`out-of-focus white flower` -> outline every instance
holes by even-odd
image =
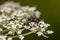
[[[0,31],[3,31],[2,27],[1,29],[0,27]]]
[[[41,27],[48,28],[46,27],[50,26],[50,24],[46,24],[43,20],[39,22],[39,24]]]
[[[29,6],[23,6],[25,7],[21,7],[21,8],[23,11],[27,11],[29,8]]]
[[[0,22],[2,22],[2,19],[0,19]]]
[[[10,20],[12,18],[7,17],[6,20]]]
[[[22,19],[22,21],[24,24],[27,20],[26,19]]]
[[[20,28],[24,27],[22,25],[18,24],[18,27]]]
[[[45,28],[41,28],[41,31],[44,32],[45,32]]]
[[[11,27],[5,27],[9,30]]]
[[[35,33],[37,30],[37,28],[36,27],[32,27],[30,30]]]
[[[7,36],[0,35],[0,40],[6,40],[6,38]]]
[[[13,34],[13,32],[11,31],[9,31],[8,34]]]
[[[2,27],[1,29],[0,27],[0,31],[3,31]]]
[[[43,35],[43,33],[41,32],[37,32],[38,37],[39,36]]]
[[[30,27],[31,26],[26,26],[25,24],[24,28],[29,29]]]
[[[28,24],[30,25],[28,26],[36,26],[38,25],[34,22],[32,22]]]
[[[28,11],[32,11],[36,10],[36,7],[32,7],[28,9]]]
[[[3,27],[6,28],[7,28],[6,24],[3,24]]]
[[[36,11],[35,14],[37,18],[39,18],[41,13],[38,11]]]
[[[17,23],[19,23],[19,21],[17,20],[14,21]]]
[[[0,18],[0,22],[6,21],[6,19],[4,19]]]
[[[51,25],[49,24],[45,24],[46,25],[44,25],[46,29],[47,27]]]
[[[12,40],[12,37],[8,37],[8,39],[6,40]]]
[[[19,35],[19,38],[22,40],[24,39],[24,36],[23,35]]]
[[[17,3],[10,1],[12,2],[6,2],[2,5],[0,6],[5,7],[3,6],[7,7],[10,7],[15,8],[15,7],[19,8],[20,7],[19,3]]]
[[[55,33],[52,31],[48,30],[47,33],[50,34]]]
[[[16,29],[16,25],[12,25],[11,27],[12,29]]]
[[[9,21],[11,22],[7,25],[14,25],[14,22],[13,21]]]
[[[40,26],[40,27],[44,27],[41,23]]]
[[[21,23],[22,26],[24,23]]]
[[[17,33],[18,35],[22,33],[22,30],[18,30]]]
[[[5,12],[10,13],[12,10],[12,8],[10,8],[4,7]]]

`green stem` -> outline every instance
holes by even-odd
[[[7,29],[3,31],[2,34],[7,32],[8,30]]]
[[[43,34],[42,36],[47,37],[45,38],[49,38],[47,36]]]
[[[21,35],[26,36],[33,33],[34,32],[29,32]],[[13,38],[20,37],[18,36],[13,36]]]
[[[28,35],[33,33],[34,32],[29,32],[25,34],[22,35],[24,36]]]

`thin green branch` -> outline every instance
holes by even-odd
[[[33,33],[34,32],[29,32],[21,35],[26,36]],[[11,36],[14,38],[18,37],[20,36]]]

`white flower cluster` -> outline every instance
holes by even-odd
[[[52,34],[53,32],[54,31],[47,30],[48,26],[50,26],[50,24],[46,24],[43,20],[40,20],[40,14],[41,14],[37,9],[36,11],[36,7],[22,6],[18,3],[12,2],[7,2],[1,5],[0,6],[0,26],[3,26],[1,27],[0,28],[0,40],[12,40],[13,37],[18,37],[22,40],[24,39],[24,35],[28,35],[30,33],[22,34],[23,31],[25,31],[25,29],[30,30],[30,32],[35,33],[39,36],[43,35],[44,37],[48,37],[43,34]],[[17,34],[17,36],[14,35]],[[10,35],[12,36],[7,36]],[[6,33],[6,31],[7,31],[7,32]],[[5,34],[4,35],[4,33],[5,33]]]

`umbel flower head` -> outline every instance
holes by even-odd
[[[40,19],[40,16],[41,12],[39,12],[36,8],[36,7],[22,6],[18,3],[12,2],[5,2],[4,4],[0,5],[0,40],[13,40],[13,38],[19,37],[19,39],[23,40],[25,36],[29,35],[30,34],[35,33],[39,36],[43,36],[47,38],[48,37],[44,34],[51,34],[55,32],[51,31],[46,29],[51,25],[44,22],[44,21]],[[21,33],[26,30],[30,30],[30,32],[26,33]]]

